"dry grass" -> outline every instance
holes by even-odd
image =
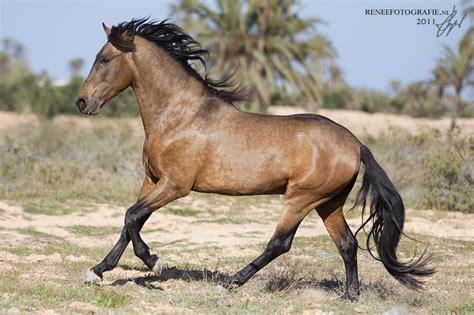
[[[232,197],[196,194],[174,203],[155,214],[147,223],[142,234],[154,253],[158,251],[166,266],[161,276],[151,275],[128,248],[117,269],[106,274],[104,282],[97,286],[82,285],[81,279],[83,272],[101,260],[112,246],[122,227],[124,210],[135,198],[142,177],[141,154],[141,135],[129,120],[109,120],[93,119],[86,125],[83,120],[61,117],[52,122],[32,124],[18,128],[3,129],[0,139],[0,229],[0,312],[38,312],[52,310],[57,312],[106,313],[113,311],[137,313],[364,313],[400,312],[421,313],[474,313],[473,271],[474,267],[474,238],[472,232],[473,215],[441,211],[410,211],[407,216],[407,226],[419,240],[430,243],[429,252],[434,254],[433,266],[439,271],[426,283],[427,291],[413,292],[403,287],[390,277],[381,264],[371,258],[366,251],[359,251],[359,263],[362,292],[359,302],[342,301],[338,298],[343,292],[345,278],[341,259],[317,215],[309,214],[299,229],[292,250],[265,268],[243,287],[231,292],[222,289],[219,284],[252,260],[263,250],[281,211],[282,199],[278,196]],[[428,134],[413,135],[395,132],[384,138],[365,137],[378,159],[395,181],[409,205],[416,205],[423,191],[421,154],[446,146],[444,140]],[[415,250],[415,243],[403,241],[399,250],[401,257],[409,259]],[[360,211],[348,212],[349,223],[353,231],[360,223]],[[473,196],[465,192],[463,198],[468,213]],[[418,244],[418,252],[424,245]]]
[[[394,309],[418,313],[474,313],[473,292],[465,289],[474,287],[472,272],[474,265],[474,239],[464,241],[418,234],[413,235],[420,241],[430,243],[429,252],[434,255],[433,266],[439,271],[426,283],[427,291],[415,292],[403,287],[390,277],[381,264],[371,258],[366,251],[359,251],[359,264],[362,294],[358,302],[343,301],[338,298],[343,292],[345,279],[342,261],[329,237],[318,223],[317,217],[311,216],[304,223],[296,237],[291,251],[265,268],[244,286],[228,293],[219,284],[255,258],[264,247],[280,210],[281,200],[269,197],[259,213],[260,219],[268,218],[267,229],[258,224],[240,225],[218,220],[201,222],[208,214],[200,208],[193,208],[192,204],[199,204],[225,211],[232,207],[234,198],[208,199],[205,195],[196,194],[174,206],[179,209],[193,209],[203,214],[191,217],[167,212],[156,213],[147,226],[143,235],[154,252],[158,251],[165,264],[161,277],[151,274],[133,254],[129,247],[116,270],[105,274],[104,282],[95,287],[81,284],[81,274],[105,256],[120,231],[120,217],[110,225],[98,226],[93,212],[89,212],[90,224],[68,225],[74,212],[57,217],[56,228],[63,226],[73,237],[62,237],[62,232],[53,228],[49,233],[37,226],[37,218],[44,218],[43,214],[28,214],[21,210],[13,212],[6,206],[5,214],[14,222],[14,217],[26,216],[32,226],[18,229],[2,228],[0,234],[4,240],[0,246],[0,268],[4,271],[0,277],[0,311],[14,310],[27,311],[54,310],[60,313],[70,311],[106,313],[113,309],[128,312],[229,313],[259,313],[263,310],[269,313],[333,312],[340,313],[379,313]],[[408,259],[417,247],[419,252],[425,245],[405,240],[399,250],[401,257]],[[251,199],[238,200],[246,210],[241,210],[240,214],[243,220],[256,217]],[[200,231],[196,238],[181,241],[182,231]],[[416,221],[423,215],[423,211],[410,211],[410,221]],[[114,208],[104,210],[102,214],[106,220],[113,216]],[[228,242],[217,242],[221,232],[228,236]],[[471,215],[462,215],[458,221],[465,221]],[[171,234],[176,242],[164,242]],[[173,221],[180,226],[182,230],[174,230]],[[359,219],[350,219],[351,226]],[[158,226],[168,226],[164,230]]]

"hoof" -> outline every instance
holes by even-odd
[[[346,293],[343,294],[340,298],[340,299],[352,301],[357,301],[359,297],[359,295],[357,294],[351,294],[346,292]]]
[[[89,270],[84,274],[83,281],[84,283],[89,284],[96,284],[102,281],[102,278],[96,274],[91,270]]]
[[[230,291],[235,289],[241,286],[242,285],[238,279],[236,278],[232,278],[223,284],[223,286],[224,288]]]
[[[151,271],[155,273],[155,274],[159,276],[160,274],[161,276],[162,271],[162,267],[160,261],[160,260],[158,257],[154,265],[151,269]]]

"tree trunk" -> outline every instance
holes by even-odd
[[[453,110],[453,114],[451,122],[450,131],[453,131],[456,127],[456,121],[458,117],[459,117],[463,110],[463,104],[461,98],[461,92],[462,88],[456,88],[456,107],[454,111]]]

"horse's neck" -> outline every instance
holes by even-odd
[[[166,69],[172,69],[172,67],[166,66],[157,67],[141,65],[136,68],[143,71],[137,76],[132,88],[136,97],[146,136],[147,137],[152,133],[160,133],[178,125],[183,124],[191,120],[195,114],[199,111],[205,98],[205,92],[202,84],[185,73],[183,69],[178,69],[174,68],[174,73],[165,74]],[[149,69],[157,69],[154,71]]]

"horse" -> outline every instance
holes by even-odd
[[[381,262],[389,273],[402,284],[413,289],[423,289],[423,278],[435,272],[427,266],[429,260],[424,251],[421,256],[408,262],[401,261],[396,252],[403,230],[405,208],[401,197],[385,172],[368,149],[346,128],[323,116],[311,114],[281,116],[250,113],[239,109],[235,104],[246,97],[245,89],[234,85],[230,76],[219,79],[210,79],[208,73],[201,75],[193,66],[193,62],[206,64],[204,57],[209,53],[198,42],[176,25],[165,20],[160,22],[143,19],[133,19],[110,28],[102,24],[108,40],[97,54],[89,74],[81,87],[75,103],[82,114],[96,115],[107,102],[130,86],[136,98],[144,129],[143,159],[144,177],[137,201],[126,211],[123,228],[116,244],[101,262],[86,272],[83,280],[87,283],[99,283],[103,278],[103,273],[114,268],[131,240],[135,254],[149,269],[159,274],[161,270],[159,256],[152,254],[140,235],[141,229],[153,212],[173,201],[188,195],[191,191],[227,195],[281,194],[285,197],[284,208],[271,238],[262,254],[224,282],[224,288],[234,289],[244,284],[261,269],[279,256],[289,251],[298,226],[309,213],[315,210],[322,219],[344,262],[346,277],[344,298],[355,300],[360,294],[357,263],[357,234],[367,223],[372,222],[367,239],[367,248],[373,257]],[[365,208],[366,203],[370,203],[370,214],[354,235],[344,218],[343,207],[359,173],[362,162],[365,166],[362,184],[355,203]],[[374,242],[377,255],[372,252],[369,245]]]

